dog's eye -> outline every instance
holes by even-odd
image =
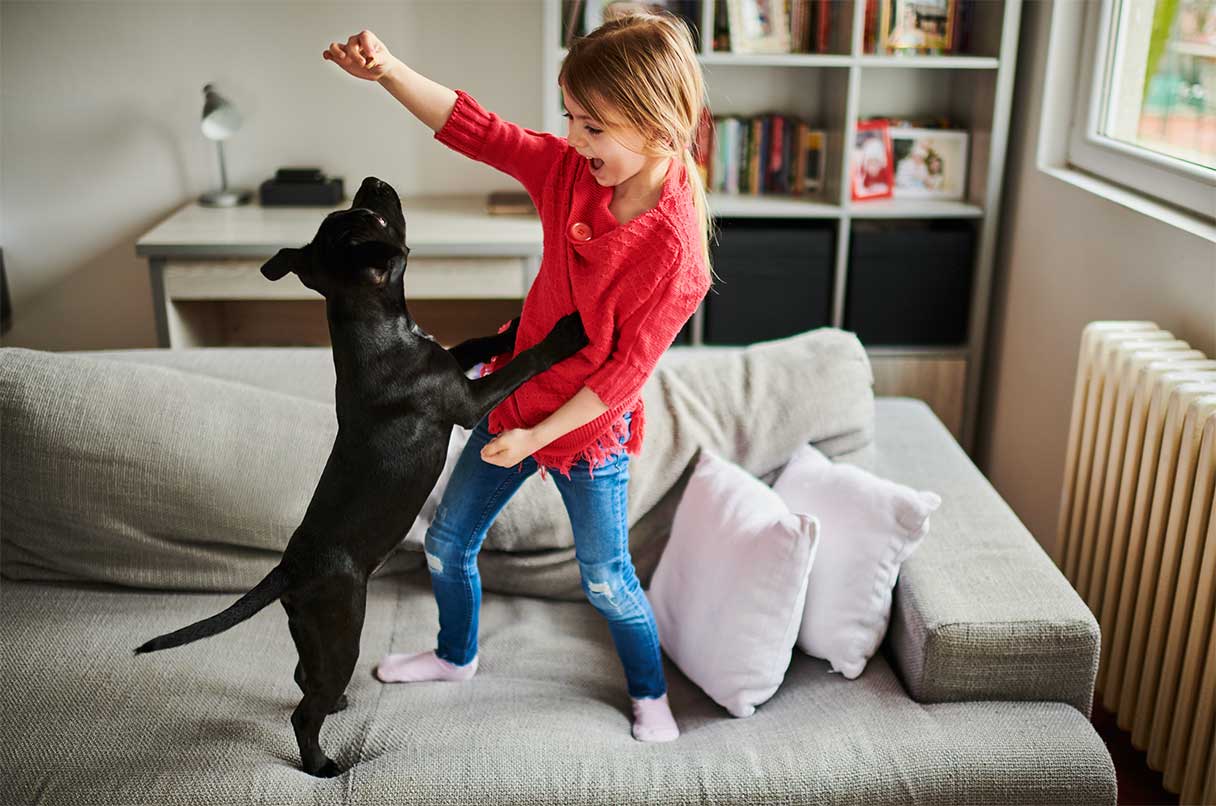
[[[377,214],[376,219],[382,227],[387,227],[387,223],[385,219]]]

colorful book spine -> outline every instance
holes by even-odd
[[[813,193],[822,189],[824,132],[813,128],[805,121],[795,116],[771,113],[748,117],[733,115],[714,118],[708,130],[711,139],[705,144],[707,185],[712,192],[751,195],[764,194],[797,196]]]

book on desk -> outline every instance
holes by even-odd
[[[495,191],[488,194],[486,201],[486,212],[493,215],[536,215],[536,209],[528,193],[524,191]]]

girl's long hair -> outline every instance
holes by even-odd
[[[604,23],[585,36],[574,39],[559,71],[558,82],[593,118],[603,123],[611,136],[613,127],[624,126],[641,133],[645,155],[673,157],[683,161],[692,191],[699,224],[700,242],[704,263],[712,281],[712,271],[709,246],[713,224],[704,183],[691,150],[698,126],[706,108],[704,82],[690,29],[680,17],[667,12],[634,11]]]

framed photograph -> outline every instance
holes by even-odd
[[[856,136],[851,161],[851,197],[854,201],[893,197],[893,157],[887,122],[883,120],[858,121]]]
[[[958,0],[881,0],[881,10],[879,47],[881,52],[932,55],[950,53]]]
[[[730,51],[738,53],[790,53],[790,38],[789,19],[784,0],[726,0],[729,20]]]
[[[966,186],[968,132],[951,130],[904,128],[889,128],[889,134],[892,145],[894,168],[894,198],[930,198],[946,200],[962,200]]]

